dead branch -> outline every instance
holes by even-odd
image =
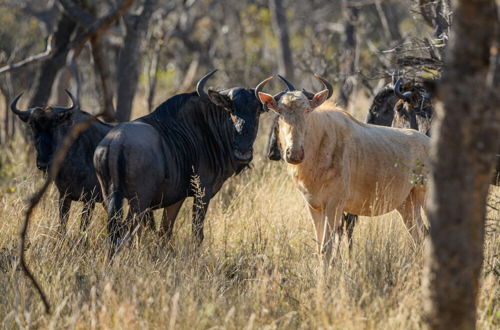
[[[14,71],[25,67],[31,64],[33,64],[44,60],[48,58],[52,55],[52,35],[50,35],[47,40],[47,45],[45,51],[35,55],[33,55],[27,58],[16,63],[11,64],[4,66],[0,68],[0,74],[10,71]]]
[[[102,33],[109,28],[114,21],[123,15],[128,8],[133,4],[134,0],[122,0],[119,6],[113,10],[112,10],[106,15],[99,19],[93,20],[93,22],[90,26],[86,28],[80,33],[67,45],[66,49],[70,50],[74,48],[80,47],[91,38]],[[28,65],[42,61],[49,58],[53,55],[51,43],[51,37],[49,37],[46,50],[42,53],[28,57],[28,58],[17,63],[5,66],[0,69],[0,74],[10,71],[19,69]],[[64,2],[70,2],[67,0],[61,0]],[[82,18],[79,15],[78,18]]]
[[[88,129],[91,124],[96,121],[101,114],[94,115],[85,121],[74,125],[68,136],[66,136],[59,151],[55,155],[53,161],[53,165],[50,169],[49,175],[40,189],[33,194],[30,198],[28,208],[26,211],[20,234],[20,243],[19,247],[21,268],[25,274],[30,280],[39,294],[44,305],[45,311],[47,314],[51,314],[51,306],[45,293],[40,284],[27,264],[25,255],[26,245],[26,239],[30,221],[33,211],[45,193],[50,184],[56,177],[64,160],[68,150],[80,133]]]
[[[124,14],[132,4],[133,4],[134,0],[122,0],[120,4],[116,9],[112,10],[106,15],[98,19],[81,33],[73,40],[69,43],[68,48],[69,49],[76,47],[83,44],[91,38],[98,35],[102,33],[110,27],[113,22]]]

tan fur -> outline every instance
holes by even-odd
[[[357,120],[331,103],[326,103],[309,113],[308,100],[299,92],[289,92],[281,98],[277,109],[280,113],[279,136],[281,145],[292,154],[303,147],[304,153],[303,161],[296,165],[289,164],[289,168],[294,180],[309,206],[315,225],[321,252],[326,252],[330,258],[332,241],[338,243],[342,212],[366,216],[380,215],[396,209],[402,216],[405,223],[415,239],[419,239],[419,235],[424,229],[420,213],[425,197],[425,186],[411,181],[421,181],[428,168],[429,138],[414,130],[389,128],[362,123]],[[413,228],[416,223],[419,233]]]

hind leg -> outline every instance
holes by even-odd
[[[92,213],[95,207],[95,200],[90,200],[92,201],[88,201],[84,202],[84,204],[81,218],[80,231],[82,233],[86,233],[88,227],[90,223],[92,215]]]
[[[59,230],[60,234],[64,235],[66,231],[66,227],[69,215],[71,205],[72,201],[71,200],[67,195],[60,193],[59,200],[59,211],[60,223]]]
[[[421,209],[424,205],[425,198],[425,194],[423,190],[415,186],[410,193],[407,198],[400,207],[397,208],[397,210],[400,214],[403,220],[415,243],[419,243],[423,238],[425,234],[425,228],[422,217]]]
[[[156,225],[154,217],[153,210],[149,208],[144,217],[144,225],[148,228],[153,232],[156,232]]]
[[[354,227],[358,219],[358,216],[353,214],[348,213],[344,213],[346,214],[343,214],[343,221],[345,224],[346,229],[349,249],[349,255],[351,255],[353,242],[352,238],[353,234]]]
[[[138,198],[134,198],[129,201],[129,211],[127,215],[126,225],[127,225],[129,229],[127,239],[131,239],[130,243],[132,244],[135,242],[136,247],[138,247],[140,238],[142,237],[142,230],[144,226],[145,222],[152,214],[152,210],[148,207],[150,203],[143,199],[140,202]]]

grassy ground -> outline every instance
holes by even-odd
[[[361,218],[355,230],[352,257],[348,258],[346,241],[342,248],[342,257],[326,276],[320,270],[313,227],[304,203],[287,174],[284,164],[266,161],[262,154],[267,131],[261,130],[253,168],[229,180],[211,203],[205,229],[206,237],[200,252],[196,254],[191,247],[190,202],[185,204],[177,220],[172,246],[165,249],[152,232],[146,232],[139,249],[125,249],[110,266],[105,256],[109,247],[106,239],[105,212],[97,206],[86,244],[82,243],[78,230],[81,205],[75,204],[72,210],[67,236],[62,238],[57,235],[58,217],[55,188],[51,190],[35,211],[29,236],[30,244],[27,253],[29,263],[42,283],[53,306],[54,315],[46,316],[39,298],[18,268],[16,259],[19,227],[26,200],[41,182],[41,177],[32,164],[26,164],[25,153],[5,149],[1,151],[4,164],[1,177],[0,216],[0,320],[3,328],[30,327],[34,328],[187,329],[225,328],[232,329],[319,328],[352,329],[366,328],[411,329],[421,327],[421,300],[422,246],[415,248],[397,213],[375,218]],[[489,221],[477,325],[482,329],[494,329],[500,327],[499,297],[500,211],[489,209]],[[500,189],[491,187],[490,203],[500,207]]]

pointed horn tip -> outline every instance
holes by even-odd
[[[293,91],[297,90],[295,86],[283,76],[279,74],[277,74],[277,75],[282,82],[286,85],[289,91]]]
[[[259,87],[261,88],[271,80],[274,78],[274,74],[273,76],[270,76],[262,81],[258,84],[256,89],[258,90],[256,91],[259,91]]]
[[[218,71],[218,69],[214,69],[208,73],[201,78],[198,82],[196,86],[196,90],[198,94],[200,97],[203,96],[209,98],[208,94],[204,91],[204,87],[207,80],[214,74]]]
[[[271,76],[270,76],[267,78],[263,80],[263,82],[267,82],[266,83],[274,78],[274,75],[273,75]]]
[[[15,111],[19,111],[19,109],[17,109],[17,103],[18,101],[24,93],[25,92],[22,92],[20,93],[11,101],[10,106],[11,110]]]
[[[319,75],[320,74],[314,73],[314,77],[321,81],[328,91],[328,98],[330,98],[333,94],[333,87],[330,82],[329,82],[324,78]]]
[[[256,86],[255,91],[254,93],[257,98],[259,98],[259,94],[262,90],[265,85],[271,80],[274,78],[274,75],[271,76],[267,78],[262,81]]]

